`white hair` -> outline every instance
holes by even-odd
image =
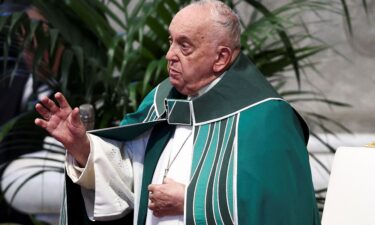
[[[222,2],[217,0],[202,0],[191,3],[189,6],[191,5],[204,6],[209,6],[211,14],[214,21],[219,26],[220,30],[224,29],[229,37],[231,44],[230,42],[232,48],[236,48],[240,47],[240,38],[241,32],[239,18],[238,16],[229,6]]]

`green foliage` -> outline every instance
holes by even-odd
[[[70,1],[52,0],[48,1],[32,0],[33,5],[44,16],[45,20],[31,20],[22,13],[14,13],[7,17],[1,17],[0,27],[10,29],[8,33],[22,37],[21,41],[24,48],[34,52],[32,70],[36,79],[41,79],[48,83],[55,91],[60,90],[65,94],[73,106],[88,102],[94,104],[97,114],[97,128],[112,126],[126,113],[134,111],[142,99],[154,86],[167,77],[165,54],[168,49],[168,26],[174,14],[184,5],[190,2],[182,0],[126,1],[111,0],[107,1],[95,0],[88,1],[82,0]],[[228,1],[235,9],[240,3],[249,9],[250,19],[246,21],[242,18],[243,33],[241,39],[243,50],[269,79],[274,81],[275,87],[281,88],[288,82],[283,73],[292,70],[298,85],[297,91],[301,91],[301,74],[304,68],[315,66],[309,61],[312,56],[328,48],[325,44],[319,41],[305,29],[308,25],[298,17],[306,11],[320,11],[324,10],[339,13],[336,2],[296,0],[270,10],[261,1],[251,0],[243,0],[235,3]],[[340,0],[343,6],[342,11],[346,17],[350,29],[350,19],[346,1]],[[313,40],[313,44],[303,45],[299,44]],[[59,65],[59,70],[53,69],[57,61]],[[30,50],[31,45],[36,46]]]
[[[63,92],[73,107],[85,103],[92,103],[96,111],[96,128],[115,126],[124,114],[135,110],[144,96],[161,81],[167,77],[165,53],[168,49],[168,26],[174,15],[182,6],[191,1],[185,0],[158,0],[150,1],[140,0],[136,1],[126,0],[29,0],[45,19],[30,19],[24,11],[0,16],[0,30],[5,36],[3,56],[7,58],[9,47],[16,42],[20,47],[20,53],[17,57],[17,63],[12,68],[6,66],[8,60],[3,60],[4,68],[0,76],[13,76],[20,62],[25,61],[33,75],[34,80],[41,80],[49,85],[52,90]],[[251,59],[283,97],[292,103],[313,101],[322,102],[329,105],[341,107],[349,105],[325,98],[322,94],[304,90],[303,79],[305,69],[316,70],[312,57],[330,47],[309,32],[309,24],[300,16],[307,11],[315,13],[319,21],[319,13],[323,11],[342,14],[351,33],[351,22],[349,8],[345,0],[292,0],[275,8],[271,9],[258,0],[239,0],[237,1],[227,1],[235,10],[246,9],[240,13],[242,29],[241,41],[243,52]],[[323,115],[301,111],[310,126],[331,133],[327,125],[332,124],[347,131],[341,124]],[[13,151],[12,148],[21,149],[33,139],[33,135],[28,135],[9,146],[1,147],[7,151]],[[0,134],[2,138],[9,130],[11,135],[21,131],[16,129],[10,129],[13,124],[7,124]],[[286,85],[291,81],[296,81],[297,85],[294,90],[286,90]],[[32,129],[34,116],[29,118],[28,127]],[[367,0],[362,0],[365,10],[367,10]]]

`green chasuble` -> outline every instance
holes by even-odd
[[[306,146],[308,139],[308,129],[305,123],[289,104],[281,98],[245,55],[241,54],[219,82],[206,93],[192,100],[185,100],[170,84],[168,80],[164,81],[147,96],[137,112],[126,116],[120,127],[113,129],[106,129],[90,132],[99,136],[126,141],[153,127],[145,154],[140,205],[137,221],[138,225],[144,224],[146,220],[148,197],[147,187],[150,183],[159,158],[176,125],[189,125],[193,126],[194,144],[191,177],[187,190],[185,201],[185,212],[186,224],[200,224],[281,225],[319,225],[320,221],[316,204]]]

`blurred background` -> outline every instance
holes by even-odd
[[[57,224],[64,183],[63,164],[65,151],[59,143],[33,124],[36,114],[33,107],[42,96],[48,96],[57,91],[63,92],[74,107],[89,103],[95,109],[95,128],[115,126],[125,113],[134,111],[143,97],[155,86],[167,77],[165,55],[168,48],[168,24],[179,9],[190,1],[176,0],[157,0],[153,1],[135,0],[83,0],[79,1],[57,0],[2,0],[0,4],[0,184],[0,223],[11,222],[21,224]],[[317,199],[322,213],[334,152],[340,146],[363,146],[375,140],[375,106],[373,102],[375,79],[375,0],[346,1],[342,0],[234,0],[226,2],[237,11],[241,19],[242,31],[241,40],[243,51],[257,66],[282,96],[286,99],[301,113],[311,129],[311,135],[308,147]]]

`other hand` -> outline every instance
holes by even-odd
[[[149,202],[149,207],[153,212],[154,216],[159,217],[166,216],[179,215],[183,215],[184,211],[184,201],[185,185],[180,183],[175,182],[174,180],[169,178],[165,178],[163,184],[152,184],[148,186],[150,203]]]
[[[83,124],[80,119],[79,113],[79,109],[77,108],[72,109],[68,102],[62,94],[58,92],[54,95],[59,105],[56,105],[54,101],[45,96],[41,101],[41,103],[37,103],[35,107],[38,112],[42,117],[42,119],[40,118],[35,119],[35,124],[49,132],[49,134],[57,140],[61,142],[64,146],[73,156],[81,166],[85,165],[90,151],[90,143],[88,138],[86,134],[86,130]]]

